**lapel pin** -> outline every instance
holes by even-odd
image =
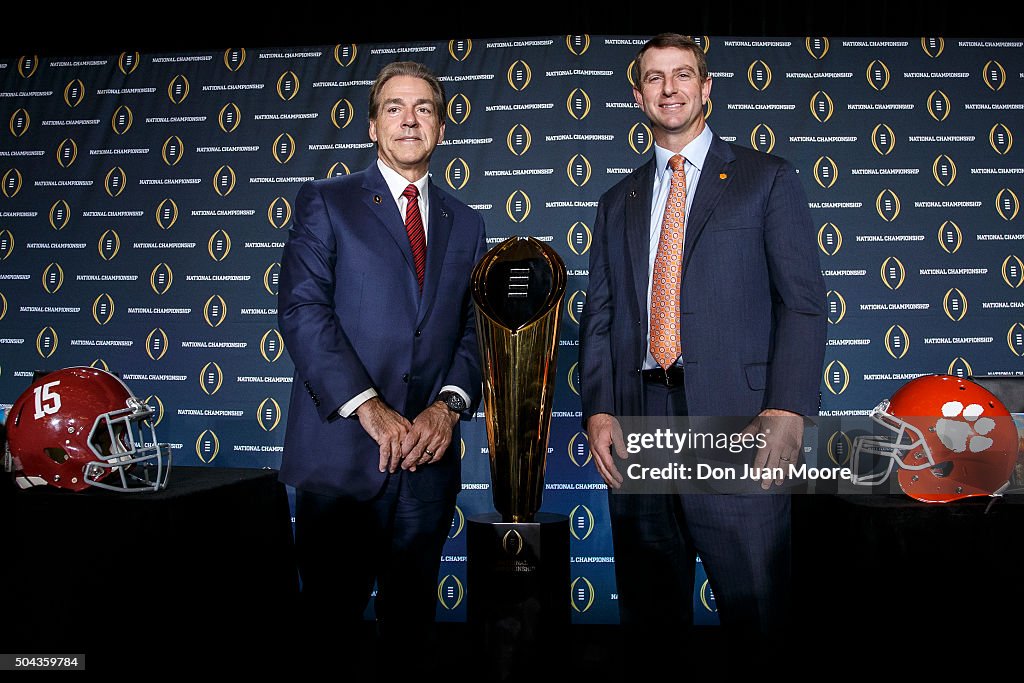
[[[630,192],[630,198],[634,198],[637,196],[637,192],[634,190]]]
[[[719,174],[719,178],[723,180],[728,178],[728,174],[723,172]]]
[[[379,195],[374,195],[373,201],[377,204],[381,204],[382,202],[382,197]]]

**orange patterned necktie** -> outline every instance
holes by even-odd
[[[664,369],[670,367],[681,354],[680,329],[680,290],[686,195],[685,158],[676,154],[669,161],[672,173],[669,195],[665,208],[653,272],[650,321],[650,350],[655,361]]]

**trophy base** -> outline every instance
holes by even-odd
[[[536,676],[540,666],[548,666],[564,650],[570,622],[569,520],[565,515],[537,513],[533,522],[504,522],[498,513],[471,516],[467,521],[467,615],[476,645],[475,652],[497,680],[516,680],[526,676]]]

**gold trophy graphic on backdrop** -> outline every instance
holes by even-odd
[[[472,285],[483,374],[483,398],[489,447],[493,501],[504,522],[532,522],[541,505],[555,382],[559,324],[566,285],[566,267],[554,250],[534,238],[513,236],[488,251],[472,272]]]

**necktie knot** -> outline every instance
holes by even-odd
[[[415,184],[409,184],[405,190],[403,191],[402,196],[406,198],[411,201],[418,198],[419,192]]]
[[[683,170],[686,160],[682,155],[676,154],[671,157],[668,162],[670,167],[674,172]]]

